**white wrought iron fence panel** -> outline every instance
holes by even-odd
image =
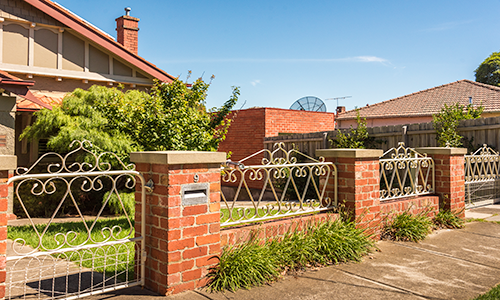
[[[405,147],[404,143],[400,142],[398,147],[389,149],[379,158],[380,170],[380,200],[388,200],[400,198],[434,193],[435,185],[434,163],[433,159],[425,154],[420,154],[412,148]]]
[[[131,164],[126,165],[116,154],[108,152],[99,153],[89,141],[73,141],[69,147],[71,151],[67,154],[50,153],[44,154],[31,168],[18,168],[15,176],[9,179],[9,183],[14,182],[14,192],[29,224],[22,227],[10,227],[7,257],[6,299],[30,298],[45,299],[71,299],[94,295],[131,286],[144,284],[145,267],[144,262],[146,256],[144,238],[146,222],[142,222],[140,232],[134,232],[134,215],[129,215],[119,189],[126,189],[134,192],[138,177],[142,187],[142,200],[141,213],[145,216],[145,182],[141,174],[135,170],[135,165]],[[84,212],[80,209],[82,199],[96,194],[103,195],[102,205],[94,216],[84,216]],[[34,199],[42,205],[55,208],[47,222],[40,224],[31,214],[29,205]],[[110,218],[103,215],[113,200],[123,216],[119,218]],[[63,223],[60,218],[65,208],[70,209],[75,213],[78,223]],[[25,233],[13,238],[20,231]]]
[[[465,172],[466,203],[468,207],[478,205],[489,204],[500,198],[500,154],[484,144],[484,145],[473,153],[464,156]]]
[[[464,156],[465,162],[465,182],[467,183],[485,181],[492,181],[500,178],[499,168],[500,158],[499,153],[484,144],[483,146],[473,153]]]
[[[227,161],[222,168],[222,183],[223,187],[221,211],[221,226],[236,225],[298,215],[330,210],[337,207],[337,168],[332,162],[325,162],[323,157],[315,159],[294,149],[287,151],[282,143],[276,143],[273,151],[264,149],[237,162]],[[261,165],[244,165],[244,161],[264,155]]]

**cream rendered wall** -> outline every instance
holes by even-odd
[[[3,26],[3,34],[2,61],[6,63],[22,65],[28,66],[28,49],[29,29],[19,24],[7,24]]]
[[[390,125],[400,125],[416,123],[431,122],[432,120],[432,116],[427,117],[404,117],[392,118],[388,118],[366,119],[367,127],[389,126]],[[337,128],[350,128],[351,124],[355,128],[357,127],[357,123],[355,119],[345,120],[341,120],[337,119]]]

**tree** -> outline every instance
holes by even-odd
[[[500,52],[493,52],[490,56],[483,61],[475,71],[476,82],[479,82],[496,86],[500,86]]]
[[[351,126],[350,132],[343,133],[342,131],[338,130],[337,139],[333,142],[337,148],[354,148],[363,149],[367,148],[367,142],[369,141],[369,137],[366,124],[366,118],[361,118],[358,108],[356,118],[357,128],[355,129]]]
[[[470,104],[466,106],[456,103],[449,106],[445,103],[440,112],[440,113],[433,115],[433,125],[437,133],[437,138],[438,146],[443,147],[449,146],[450,147],[460,147],[463,145],[462,136],[458,134],[458,127],[461,120],[476,119],[480,117],[484,109],[482,106],[475,108]]]
[[[119,89],[100,86],[93,86],[87,90],[77,89],[63,100],[62,105],[51,110],[43,109],[36,113],[37,118],[34,124],[26,128],[20,138],[36,139],[49,138],[47,146],[54,151],[65,152],[70,142],[76,139],[81,140],[86,139],[91,141],[98,150],[114,152],[125,159],[131,151],[180,150],[195,150],[216,151],[219,143],[224,139],[231,120],[227,120],[227,115],[235,104],[239,95],[239,89],[234,87],[230,98],[221,108],[206,110],[205,101],[209,85],[199,79],[189,86],[177,79],[170,83],[156,81],[150,93],[131,90],[124,93]]]

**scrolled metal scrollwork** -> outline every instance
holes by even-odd
[[[8,180],[15,183],[14,193],[24,213],[29,221],[34,236],[38,239],[37,246],[29,249],[26,242],[21,238],[16,239],[12,247],[15,254],[20,255],[28,255],[41,251],[56,251],[66,248],[82,247],[88,243],[102,245],[109,242],[124,241],[133,238],[133,216],[129,216],[125,208],[117,187],[121,186],[133,190],[136,183],[136,176],[140,176],[133,164],[125,164],[116,154],[107,152],[99,153],[90,150],[93,145],[88,141],[74,141],[69,148],[74,150],[63,156],[56,153],[49,153],[42,156],[32,167],[18,169],[17,175]],[[57,232],[50,238],[47,231],[54,226],[56,218],[60,217],[64,206],[69,207],[76,212],[77,218],[82,221],[85,228],[83,239],[78,239],[77,231]],[[116,195],[126,220],[125,228],[118,225],[100,228],[98,234],[94,234],[97,222],[103,218],[103,214],[112,194]],[[95,192],[102,192],[109,187],[109,195],[97,213],[91,220],[90,224],[86,224],[89,218],[85,218],[76,198],[82,195],[90,195]],[[55,209],[52,213],[48,222],[41,227],[36,225],[25,202],[28,197],[39,199],[41,204],[52,202]],[[49,155],[59,159],[57,163],[50,162],[46,168],[46,173],[34,173],[33,170],[40,170],[36,166]],[[85,161],[76,161],[75,158],[84,156],[77,156],[78,151],[85,154]],[[114,170],[114,166],[118,166],[120,170]]]
[[[78,141],[80,140],[74,140],[69,146],[70,151],[66,154],[64,156],[55,152],[50,152],[43,155],[29,168],[22,167],[16,168],[16,175],[27,175],[36,170],[37,174],[41,173],[38,167],[43,167],[42,163],[48,159],[51,161],[46,168],[46,173],[51,174],[72,173],[81,173],[98,171],[105,172],[113,170],[113,166],[117,166],[116,170],[135,170],[135,164],[125,164],[121,158],[116,153],[110,152],[101,152],[98,154],[99,150],[88,140]],[[76,158],[86,157],[87,161],[76,161]],[[54,158],[57,162],[53,162]]]
[[[500,154],[486,145],[485,143],[481,148],[478,149],[474,152],[469,155],[464,155],[465,165],[465,179],[466,183],[479,182],[485,182],[500,179],[500,172],[499,174],[500,167],[499,162],[500,164]]]
[[[241,224],[307,213],[335,208],[337,204],[336,187],[336,168],[333,163],[325,162],[323,158],[315,159],[294,149],[286,151],[284,143],[276,143],[273,151],[263,149],[237,162],[228,161],[222,168],[221,172],[222,184],[232,188],[231,198],[227,198],[224,192],[222,193],[221,220],[223,226]],[[261,160],[261,165],[244,165],[252,158]],[[333,194],[328,194],[327,188],[328,184],[334,185],[334,190]]]
[[[388,200],[397,198],[432,193],[434,190],[434,161],[425,154],[421,154],[414,149],[404,146],[404,143],[399,143],[398,147],[392,148],[387,151],[381,156],[379,161],[380,167],[380,200]]]

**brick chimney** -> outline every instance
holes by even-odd
[[[336,114],[337,116],[342,113],[344,113],[346,110],[345,106],[338,106],[336,109]]]
[[[130,12],[131,8],[127,7],[125,10],[126,14],[116,19],[117,27],[116,29],[117,33],[117,41],[121,44],[128,50],[132,52],[137,55],[138,53],[138,33],[139,29],[138,26],[139,18],[135,18],[130,16]]]

